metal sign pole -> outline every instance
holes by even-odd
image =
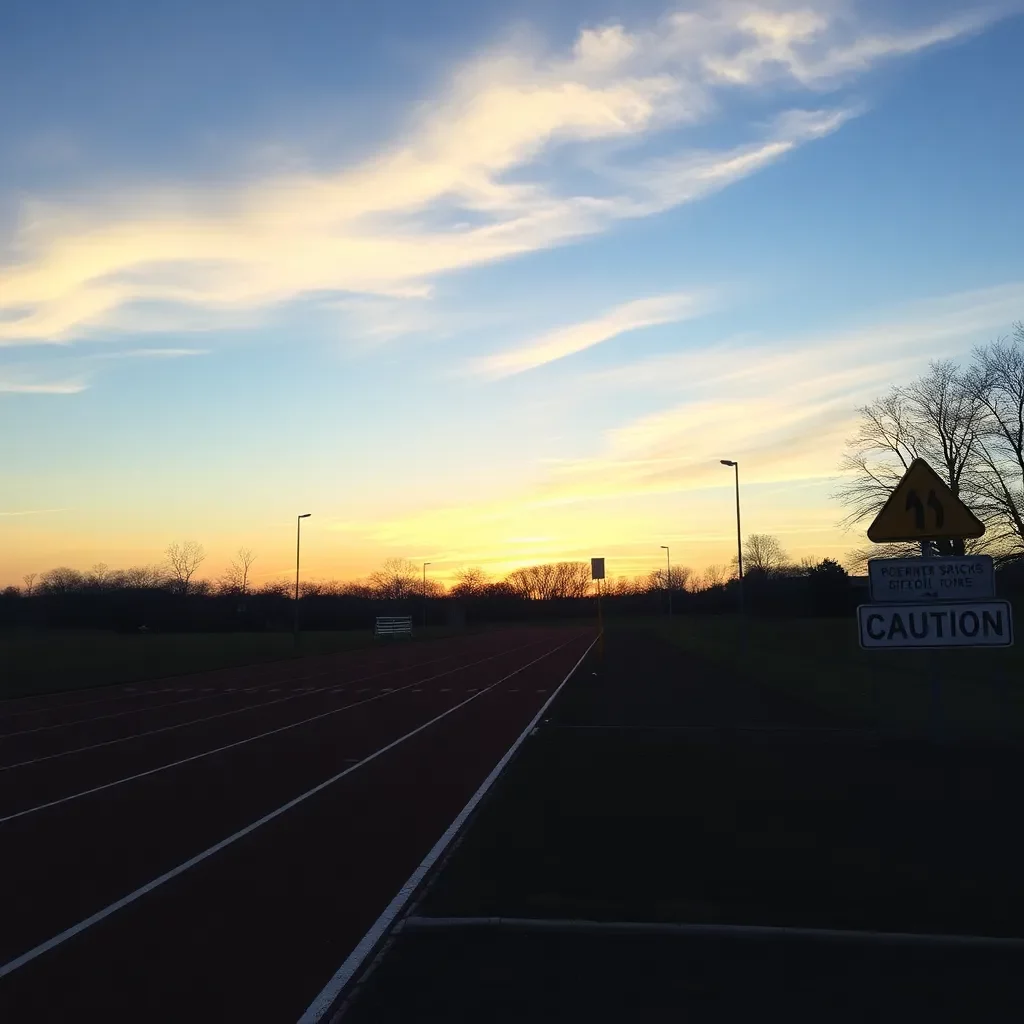
[[[931,713],[933,737],[936,743],[942,744],[945,733],[944,710],[943,694],[938,662],[935,651],[928,649],[925,653],[925,669],[929,678]],[[928,558],[936,557],[930,540],[922,540],[920,544],[921,558]]]

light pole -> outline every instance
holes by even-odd
[[[668,545],[660,545],[666,552],[667,567],[666,586],[668,594],[668,612],[670,618],[672,614],[672,603],[671,580],[670,549]]]
[[[736,522],[737,526],[737,544],[739,609],[742,616],[744,608],[743,581],[744,580],[742,554],[742,539],[740,509],[740,496],[738,470],[738,461],[721,459],[721,464],[728,467],[733,467],[735,471]]]
[[[422,587],[423,609],[423,623],[424,631],[427,627],[427,608],[426,585],[426,567],[433,563],[427,562],[423,562],[423,580]]]
[[[299,576],[300,554],[301,520],[310,517],[310,513],[297,515],[296,552],[296,572],[294,598],[294,644],[298,648],[299,638]]]

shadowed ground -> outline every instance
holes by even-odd
[[[1024,757],[1014,745],[972,741],[935,745],[925,735],[882,738],[858,716],[825,712],[819,699],[803,700],[722,663],[682,649],[647,630],[611,631],[603,663],[595,659],[567,688],[543,729],[526,744],[414,915],[714,923],[1005,936],[1024,935],[1024,886],[1018,869],[1024,846],[1014,808]],[[729,1019],[775,1011],[822,1019],[901,1019],[927,1011],[933,1019],[1014,1019],[1023,1007],[1021,952],[826,944],[808,941],[430,930],[401,933],[345,1011],[344,1020],[626,1020]]]

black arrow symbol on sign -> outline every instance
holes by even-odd
[[[933,488],[929,493],[927,501],[927,506],[934,511],[935,515],[937,529],[942,527],[944,522],[944,508]]]
[[[923,531],[925,527],[924,512],[924,506],[915,490],[910,490],[906,498],[905,510],[914,509],[916,528]]]

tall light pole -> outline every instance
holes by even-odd
[[[666,586],[668,594],[668,613],[671,618],[672,612],[671,572],[670,557],[670,550],[668,545],[660,545],[666,552],[667,567]]]
[[[427,562],[423,562],[423,580],[422,587],[423,609],[423,626],[425,630],[427,627],[427,608],[426,585],[426,567],[433,563]]]
[[[735,471],[735,489],[736,511],[737,538],[738,578],[739,608],[741,615],[744,609],[743,580],[744,580],[742,554],[742,539],[740,509],[740,495],[738,471],[738,461],[721,459],[721,464],[728,467],[733,467]]]
[[[296,570],[294,600],[294,643],[297,648],[299,639],[299,577],[300,555],[301,520],[310,517],[310,513],[297,515],[296,552]]]

